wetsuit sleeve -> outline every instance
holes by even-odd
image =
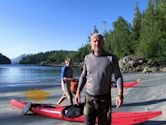
[[[118,61],[117,57],[114,57],[113,60],[114,64],[113,62],[114,65],[113,68],[114,66],[113,71],[113,72],[115,76],[116,82],[117,80],[117,88],[121,93],[123,96],[123,78],[120,70]]]
[[[79,86],[78,87],[80,93],[84,87],[86,82],[87,70],[85,62],[85,59],[84,62],[83,70],[80,77],[79,82]]]

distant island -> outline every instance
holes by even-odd
[[[3,55],[0,53],[0,64],[11,64],[11,60],[7,57]]]

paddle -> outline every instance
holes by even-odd
[[[29,112],[27,111],[30,111],[32,107],[32,103],[30,102],[28,102],[22,110],[22,114],[25,115]]]
[[[46,108],[54,108],[57,106],[54,104],[50,104],[44,103],[46,104],[38,103],[27,102],[23,108],[22,109],[22,114],[24,115],[28,114],[29,111],[32,111],[32,109],[43,107]],[[58,111],[57,112],[58,114]]]

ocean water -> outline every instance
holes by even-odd
[[[56,67],[43,66],[27,65],[0,65],[0,92],[8,91],[12,90],[15,91],[23,89],[23,90],[27,89],[38,88],[52,87],[59,86],[60,84],[60,78],[61,68],[60,66]],[[152,73],[148,74],[140,73],[126,73],[124,74],[123,75],[124,81],[134,81],[132,80],[142,79],[143,82],[148,82],[156,80],[159,80],[166,77],[166,73]],[[74,73],[74,77],[78,79],[81,73],[81,72],[79,68],[75,68],[73,67]]]
[[[1,93],[3,91],[12,90],[16,89],[16,90],[20,89],[38,87],[48,87],[60,85],[60,76],[61,68],[60,66],[56,67],[43,66],[25,65],[0,65],[0,89]],[[78,68],[73,68],[74,70],[74,77],[78,77],[80,74],[80,72]]]

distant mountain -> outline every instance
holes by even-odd
[[[12,64],[18,64],[19,62],[22,58],[28,56],[25,54],[23,54],[15,58],[12,58],[11,60]]]

